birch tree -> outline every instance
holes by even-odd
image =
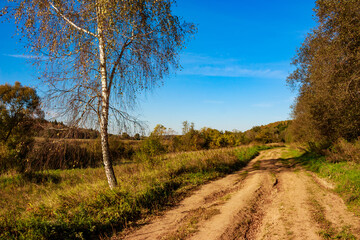
[[[170,0],[8,0],[6,6],[1,12],[9,19],[14,19],[18,30],[26,40],[29,52],[38,57],[35,62],[41,74],[41,78],[48,86],[52,107],[58,111],[71,115],[74,122],[79,123],[84,123],[91,119],[96,119],[100,127],[103,162],[108,182],[111,189],[115,187],[117,183],[109,153],[108,130],[111,119],[116,119],[123,123],[134,120],[127,113],[127,109],[134,104],[135,97],[139,92],[150,88],[160,81],[172,71],[179,68],[178,55],[185,42],[195,31],[194,25],[183,21],[180,17],[173,15],[172,8],[176,1]]]

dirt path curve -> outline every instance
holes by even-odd
[[[352,239],[360,239],[360,220],[347,210],[342,200],[329,189],[331,185],[297,167],[291,166],[280,159],[281,154],[287,148],[278,148],[261,152],[259,156],[251,161],[247,167],[236,173],[210,183],[203,186],[189,197],[183,200],[178,206],[155,219],[150,223],[129,234],[124,238],[129,240],[152,239],[191,239],[195,240],[240,239],[320,239],[327,238]]]

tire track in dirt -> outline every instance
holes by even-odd
[[[235,192],[227,202],[218,208],[220,213],[212,218],[207,222],[200,224],[199,231],[189,239],[197,240],[226,239],[252,239],[258,228],[264,212],[263,206],[270,201],[271,192],[277,183],[276,177],[267,171],[263,171],[261,165],[261,159],[268,159],[278,154],[279,150],[275,150],[271,151],[265,151],[244,170],[249,172],[248,177],[244,182],[242,188]]]
[[[279,183],[271,203],[266,206],[266,212],[261,224],[260,230],[253,239],[360,239],[360,219],[352,213],[348,211],[342,199],[332,192],[333,185],[325,180],[318,177],[314,174],[301,169],[300,167],[293,167],[289,168],[288,165],[284,165],[278,160],[275,161],[263,159],[262,165],[266,164],[269,171],[276,172]]]
[[[220,199],[228,194],[237,190],[242,187],[242,182],[247,179],[246,174],[247,170],[250,169],[254,162],[255,162],[265,153],[262,153],[250,162],[249,165],[242,170],[234,174],[231,174],[221,179],[212,182],[203,186],[189,197],[180,202],[178,206],[171,210],[166,212],[164,215],[152,220],[152,222],[136,231],[127,235],[124,239],[138,240],[139,239],[165,239],[174,235],[181,226],[186,225],[187,221],[197,212],[205,208],[209,208],[223,203],[224,201]]]
[[[344,202],[340,197],[333,192],[328,190],[329,183],[318,185],[319,180],[317,176],[310,175],[311,177],[307,176],[305,177],[311,178],[312,182],[310,181],[308,188],[309,192],[312,196],[310,205],[311,204],[318,209],[313,209],[313,215],[314,219],[318,221],[321,226],[322,224],[322,235],[329,235],[333,237],[339,237],[348,238],[355,237],[356,239],[360,239],[360,219],[356,217],[354,213],[348,211]],[[321,179],[322,184],[325,180]],[[321,219],[317,219],[320,217]]]
[[[163,216],[158,217],[154,219],[148,224],[124,237],[124,239],[168,239],[177,234],[182,227],[188,224],[188,222],[197,212],[201,212],[205,208],[213,208],[226,202],[224,199],[228,198],[232,192],[236,192],[243,187],[245,181],[248,177],[246,173],[252,170],[254,164],[262,157],[266,156],[267,152],[261,152],[259,156],[252,160],[247,166],[237,173],[231,174],[221,179],[212,182],[203,186],[189,197],[183,200],[178,206],[171,210],[166,212]]]
[[[224,204],[218,207],[220,213],[212,218],[206,222],[199,228],[199,232],[189,239],[203,240],[220,239],[226,239],[228,234],[229,235],[233,236],[235,232],[240,232],[246,234],[250,228],[248,225],[250,225],[252,221],[251,216],[252,211],[251,210],[252,206],[255,210],[257,208],[253,204],[257,202],[264,191],[263,185],[267,176],[260,174],[251,174],[246,180],[243,187],[237,192],[232,194],[231,198]],[[242,224],[237,227],[234,223],[238,222],[239,220],[244,218],[247,218],[246,224]]]
[[[279,182],[278,191],[275,195],[271,205],[269,205],[261,225],[260,231],[257,235],[256,239],[320,239],[317,233],[319,230],[312,219],[311,209],[309,205],[308,206],[309,196],[304,179],[300,177],[300,173],[296,173],[288,171],[283,171],[278,174],[278,180]]]
[[[159,217],[154,219],[150,223],[127,235],[124,239],[180,239],[205,240],[220,239],[224,240],[233,239],[322,239],[324,228],[328,226],[340,233],[345,228],[347,236],[360,237],[360,220],[348,211],[342,200],[327,187],[322,186],[331,186],[321,179],[315,177],[298,167],[283,163],[280,157],[285,148],[279,148],[261,152],[259,156],[251,161],[248,166],[241,171],[205,185],[181,202],[178,206]],[[322,214],[322,222],[317,218],[318,214]]]

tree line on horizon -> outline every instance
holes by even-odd
[[[52,169],[65,169],[95,167],[101,166],[102,155],[99,130],[68,126],[62,122],[46,120],[40,106],[40,99],[37,95],[35,90],[16,82],[13,86],[8,84],[0,85],[0,106],[1,110],[0,125],[0,172],[5,172],[12,169],[19,172],[23,172]],[[256,126],[245,132],[235,131],[222,131],[205,127],[199,130],[195,129],[194,124],[184,120],[182,135],[175,135],[173,131],[159,124],[154,129],[149,136],[143,136],[138,133],[131,137],[128,133],[110,134],[109,141],[109,148],[110,156],[116,164],[125,161],[149,161],[160,154],[176,152],[204,150],[217,148],[232,147],[254,143],[264,143],[285,142],[288,137],[287,130],[292,121],[283,121],[261,126]]]

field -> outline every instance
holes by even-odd
[[[260,150],[269,147],[240,147],[233,148],[170,154],[154,157],[151,161],[139,163],[129,163],[115,166],[115,171],[120,186],[113,191],[109,190],[103,168],[95,168],[64,170],[51,170],[20,175],[8,173],[0,176],[0,203],[2,207],[0,211],[0,227],[1,239],[79,239],[106,236],[130,226],[138,220],[155,213],[185,196],[189,190],[206,182],[226,175],[243,167],[249,161],[258,154]]]
[[[170,153],[151,158],[144,162],[128,162],[114,166],[119,183],[119,187],[112,191],[108,188],[103,168],[94,168],[63,170],[51,170],[20,174],[9,172],[0,176],[0,217],[0,239],[109,239],[143,239],[136,236],[147,236],[153,239],[229,239],[230,235],[247,236],[248,239],[268,239],[281,235],[285,238],[295,238],[303,236],[313,239],[357,239],[360,235],[358,227],[360,211],[360,165],[351,162],[333,163],[326,162],[324,158],[303,151],[296,148],[285,147],[268,150],[271,146],[246,146],[240,147],[178,153]],[[157,214],[165,212],[162,218],[154,218]],[[336,194],[342,196],[342,201]],[[181,201],[180,205],[174,208]]]

